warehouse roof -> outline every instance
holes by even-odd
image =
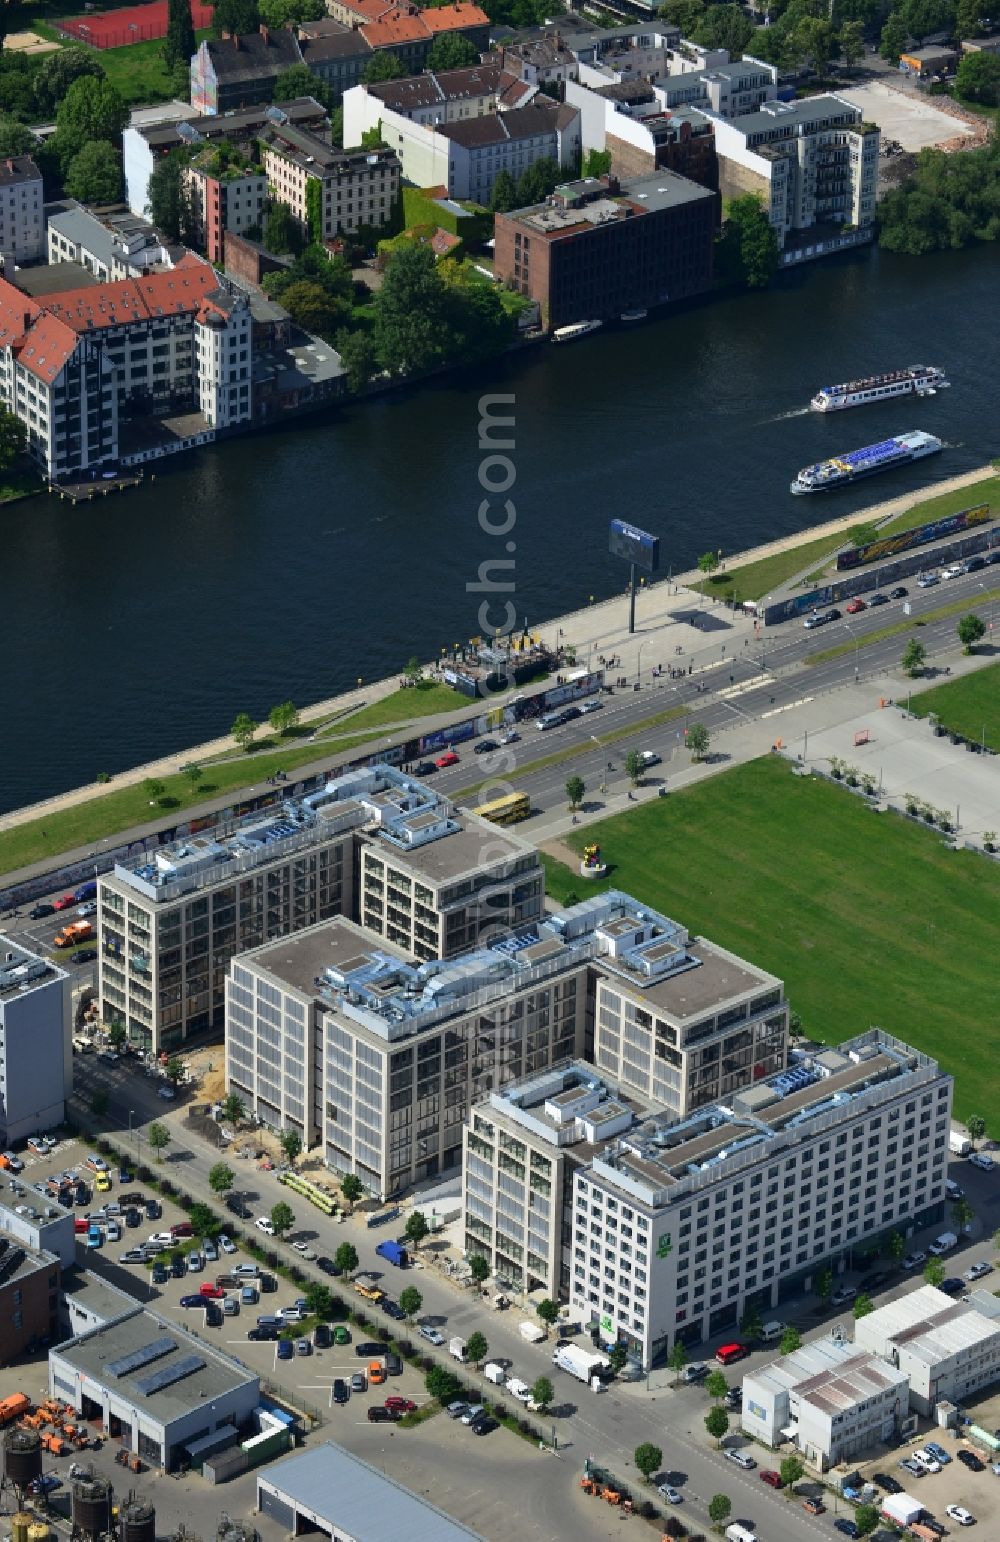
[[[407,1542],[482,1542],[478,1535],[461,1525],[427,1502],[330,1441],[313,1447],[258,1473],[258,1509],[262,1488],[359,1542],[397,1542],[404,1536]]]

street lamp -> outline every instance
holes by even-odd
[[[977,581],[978,585],[989,598],[989,613],[988,632],[992,634],[993,626],[993,597],[992,592],[988,591],[985,582]]]
[[[859,678],[859,652],[860,640],[850,623],[845,621],[845,627],[855,646],[855,681],[858,682]]]
[[[636,676],[637,682],[641,682],[641,658],[642,650],[651,639],[646,638],[639,642],[637,657],[637,672]]]
[[[602,778],[600,788],[602,795],[606,795],[607,791],[606,778],[606,768],[602,773]],[[590,737],[599,750],[603,753],[603,747],[595,734],[591,733]]]

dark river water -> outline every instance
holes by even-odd
[[[623,588],[626,571],[606,553],[608,518],[625,516],[660,535],[662,569],[684,570],[709,546],[730,553],[969,469],[1000,453],[999,249],[908,260],[872,251],[804,267],[762,295],[733,295],[627,331],[606,331],[569,347],[541,346],[493,368],[329,414],[280,431],[231,441],[161,467],[154,486],[76,509],[53,498],[31,500],[1,511],[0,590],[6,706],[0,809],[13,807],[227,732],[238,710],[261,718],[277,700],[306,704],[475,634],[480,597],[465,588],[506,543],[479,528],[479,402],[487,391],[514,393],[515,447],[514,604],[532,625]],[[945,438],[944,454],[845,492],[793,499],[787,483],[802,464],[916,426]],[[872,371],[927,361],[949,370],[953,389],[925,401],[908,400],[822,418],[803,410],[817,386]]]

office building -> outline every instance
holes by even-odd
[[[0,934],[0,1146],[9,1147],[32,1134],[59,1125],[65,1116],[65,1103],[72,1089],[71,1005],[69,976],[65,970],[17,945],[8,937]]]
[[[802,1057],[789,1070],[757,1080],[753,1061],[744,1058],[755,1037],[753,996],[745,1005],[745,1043],[717,1068],[719,1016],[696,1000],[691,1014],[704,1020],[710,1084],[733,1077],[739,1084],[719,1102],[682,1118],[653,1119],[627,1133],[575,1177],[571,1307],[596,1327],[605,1341],[626,1343],[644,1366],[662,1358],[678,1339],[692,1343],[736,1327],[751,1303],[766,1317],[780,1302],[808,1290],[818,1266],[838,1268],[854,1247],[881,1232],[931,1224],[943,1211],[953,1081],[928,1057],[875,1028],[833,1049]],[[616,981],[598,982],[598,1040],[603,1037],[602,1009],[623,1026],[620,1063],[634,1066],[622,1081],[642,1084],[647,1057],[675,1054],[669,1033],[661,1039],[655,1001],[638,1016]],[[692,969],[689,988],[696,999],[702,975]],[[877,1349],[868,1332],[857,1337],[862,1348]]]
[[[267,176],[258,166],[254,166],[228,146],[205,146],[184,169],[184,183],[188,193],[193,223],[193,243],[216,265],[223,266],[226,233],[241,235],[255,229],[260,230],[264,219],[269,186]]]
[[[861,110],[836,96],[828,95],[792,102],[767,102],[756,112],[729,120],[716,118],[715,137],[720,169],[720,189],[725,199],[751,193],[761,197],[786,264],[814,257],[873,238],[880,137],[878,126],[863,121]]]
[[[932,1416],[939,1402],[963,1403],[1000,1379],[1000,1321],[975,1309],[975,1305],[953,1300],[931,1285],[923,1285],[855,1322],[855,1345],[882,1357],[909,1377],[911,1408],[925,1416]]]
[[[232,1443],[250,1427],[260,1404],[260,1378],[212,1344],[152,1311],[135,1305],[104,1321],[74,1337],[52,1349],[49,1355],[49,1389],[52,1396],[69,1403],[83,1420],[99,1422],[115,1443],[155,1468],[170,1472],[191,1464],[209,1446]]]
[[[362,226],[378,230],[389,225],[400,188],[400,162],[390,149],[337,151],[319,138],[289,124],[268,124],[260,133],[260,146],[265,174],[272,198],[287,207],[304,240],[325,241],[343,234],[355,234]]]
[[[31,1249],[5,1233],[0,1231],[0,1367],[9,1366],[22,1355],[34,1353],[42,1342],[58,1336],[61,1265],[58,1257],[42,1249]]]
[[[47,227],[48,263],[76,263],[102,283],[143,276],[152,272],[168,271],[174,266],[174,253],[181,254],[184,248],[167,248],[149,221],[131,214],[114,214],[100,218],[76,203],[68,201],[49,210]]]
[[[29,154],[0,158],[0,251],[5,263],[20,265],[43,260],[45,251],[45,223],[43,211],[43,180],[39,168]]]
[[[832,1339],[820,1339],[743,1377],[742,1428],[753,1438],[775,1449],[791,1442],[809,1467],[822,1472],[868,1453],[877,1445],[898,1443],[909,1411],[909,1380],[906,1372],[856,1345]]]
[[[463,1166],[464,1247],[467,1258],[479,1253],[487,1258],[492,1273],[507,1280],[520,1294],[541,1291],[552,1300],[569,1297],[574,1171],[586,1166],[606,1143],[632,1127],[647,1111],[599,1079],[592,1064],[576,1061],[490,1092],[484,1101],[473,1106],[466,1126]]]
[[[690,298],[711,288],[714,239],[717,217],[717,195],[667,171],[621,184],[614,178],[591,178],[562,185],[544,204],[497,215],[495,231],[495,272],[505,283],[539,303],[545,324],[552,329],[583,319],[611,319],[627,310]]]
[[[0,1231],[31,1253],[43,1253],[57,1258],[64,1270],[75,1264],[76,1253],[73,1211],[52,1195],[39,1195],[22,1182],[18,1182],[19,1193],[16,1188],[0,1200]]]
[[[329,142],[330,126],[327,112],[313,97],[302,97],[269,106],[263,103],[229,113],[222,117],[211,115],[129,125],[123,132],[123,163],[128,205],[133,214],[143,216],[149,211],[149,179],[158,161],[174,150],[186,145],[196,147],[214,144],[232,144],[241,150],[248,150],[255,145],[260,128],[280,114],[291,124],[308,129]]]

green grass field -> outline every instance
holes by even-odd
[[[163,60],[164,39],[154,39],[112,49],[94,50],[108,78],[117,87],[126,103],[152,103],[171,99],[177,94],[171,76]],[[196,31],[197,42],[211,34],[206,30]]]
[[[634,894],[687,926],[784,978],[790,1006],[801,1014],[805,1033],[836,1043],[877,1024],[936,1057],[956,1078],[956,1110],[960,1117],[980,1111],[1000,1134],[1000,1067],[992,1037],[996,991],[995,938],[1000,919],[1000,869],[975,853],[950,851],[938,836],[891,814],[877,815],[844,790],[818,779],[794,777],[785,761],[769,756],[576,833],[568,841],[575,851],[596,839],[611,870],[609,884]],[[593,888],[568,867],[548,861],[549,891],[557,900],[590,894]]]
[[[933,687],[914,696],[911,703],[911,712],[922,717],[934,712],[943,725],[967,738],[981,741],[984,737],[987,746],[1000,751],[1000,663],[995,663],[956,680]]]

